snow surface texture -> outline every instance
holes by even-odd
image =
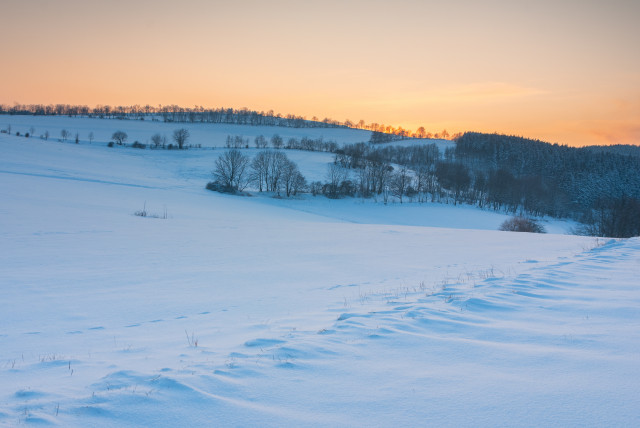
[[[219,150],[151,151],[28,139],[1,134],[0,139],[0,402],[0,425],[131,426],[635,426],[640,420],[640,240],[602,240],[558,234],[537,235],[494,231],[506,216],[479,210],[429,204],[384,205],[350,199],[338,201],[309,197],[298,200],[229,196],[203,190]],[[331,158],[326,154],[286,151],[305,175],[321,176]],[[545,226],[560,233],[567,225],[552,221]],[[133,215],[144,207],[158,218]]]

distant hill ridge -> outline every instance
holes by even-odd
[[[640,146],[634,145],[623,145],[620,144],[616,145],[603,145],[589,146],[583,147],[584,150],[588,150],[596,152],[604,152],[617,154],[622,155],[640,157]]]
[[[320,119],[314,116],[310,120],[303,116],[291,114],[283,115],[272,110],[264,111],[251,110],[245,107],[240,109],[226,108],[206,108],[198,105],[192,108],[175,105],[160,105],[156,106],[146,105],[119,106],[97,105],[92,108],[85,105],[53,104],[31,104],[25,105],[16,103],[12,106],[0,104],[0,114],[19,115],[48,115],[78,117],[92,117],[114,119],[126,119],[143,120],[149,118],[166,122],[191,123],[218,123],[263,126],[276,126],[296,128],[344,128],[360,129],[406,138],[451,138],[462,134],[450,135],[446,130],[433,134],[420,127],[414,132],[404,128],[375,123],[367,124],[363,119],[356,122],[347,119],[343,122],[328,118]]]

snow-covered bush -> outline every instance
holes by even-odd
[[[144,149],[146,148],[146,144],[143,144],[138,141],[135,141],[132,145],[131,147],[133,148]]]
[[[546,232],[543,226],[536,222],[535,220],[521,216],[517,216],[506,220],[500,225],[499,230],[506,231],[520,232],[539,233],[544,233]]]
[[[208,190],[215,191],[221,193],[229,193],[234,194],[237,192],[236,191],[233,187],[223,184],[218,181],[212,181],[207,183],[206,188]]]

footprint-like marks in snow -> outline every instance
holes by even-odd
[[[245,346],[250,347],[267,347],[279,345],[285,343],[285,341],[277,339],[276,339],[257,338],[259,339],[248,340],[250,341],[245,342]]]
[[[521,291],[516,291],[515,294],[520,295],[526,297],[536,298],[541,299],[550,299],[551,297],[538,294]]]
[[[360,284],[348,284],[344,285],[342,284],[338,284],[328,288],[328,290],[332,290],[344,287],[355,287],[359,285]]]
[[[283,362],[281,362],[275,365],[279,368],[289,369],[293,369],[298,368],[298,366],[291,362],[287,361]]]
[[[22,389],[14,393],[14,396],[19,399],[26,400],[40,398],[44,397],[48,394],[46,394],[40,391],[28,389]]]
[[[486,311],[488,310],[502,312],[509,312],[514,310],[513,308],[505,305],[499,305],[484,299],[473,297],[465,301],[465,309],[479,311]]]
[[[72,410],[75,413],[87,416],[100,417],[106,417],[111,415],[111,412],[101,407],[93,405],[84,406],[78,407]]]
[[[343,313],[338,317],[337,321],[344,321],[349,319],[358,317],[361,318],[370,318],[372,315],[370,313],[366,314],[350,313]]]

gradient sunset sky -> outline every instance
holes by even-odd
[[[138,104],[246,108],[323,118],[382,123],[416,130],[421,125],[433,133],[445,129],[452,133],[470,130],[513,134],[571,145],[600,144],[640,144],[640,0],[578,1],[471,1],[349,0],[337,1],[226,1],[178,0],[168,1],[4,0],[0,1],[1,31],[0,103],[41,103],[133,105]]]

